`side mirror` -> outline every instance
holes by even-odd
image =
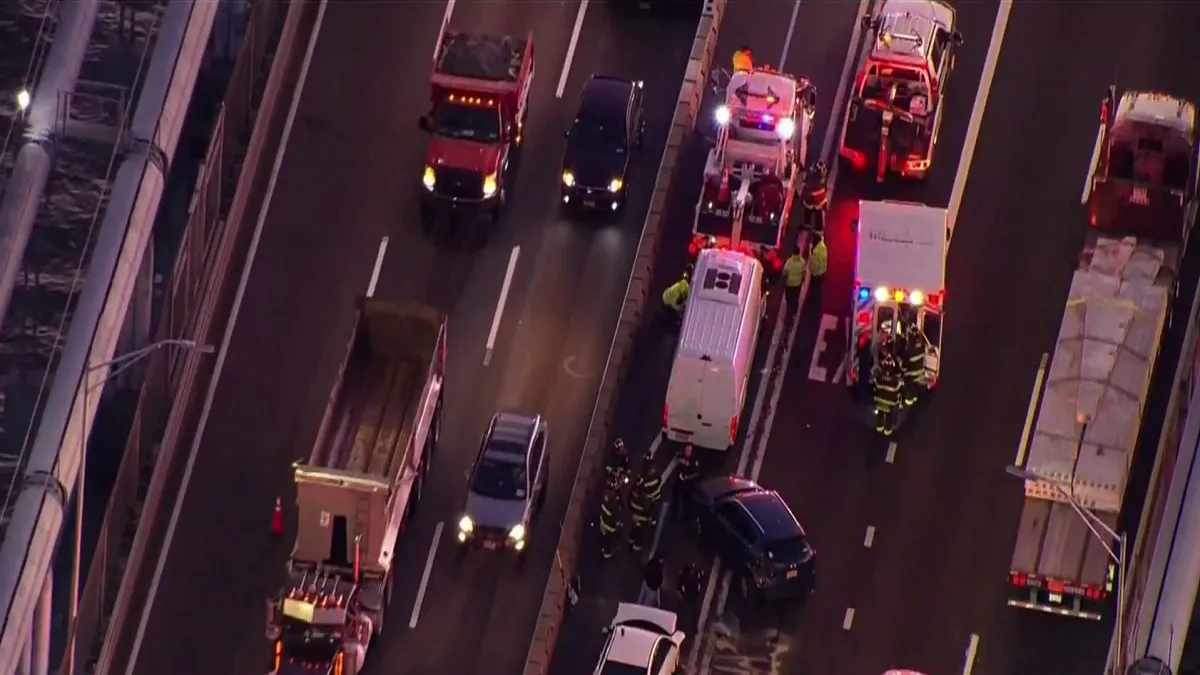
[[[963,42],[963,38],[962,34],[958,31],[954,31],[951,36],[952,43],[956,46],[962,46]]]
[[[420,130],[425,132],[429,132],[431,128],[431,121],[429,115],[422,115],[418,120],[418,126]]]

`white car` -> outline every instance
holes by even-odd
[[[631,603],[620,603],[612,623],[605,630],[608,638],[595,671],[595,675],[671,675],[679,667],[681,648],[686,635],[677,629],[677,616],[672,612]]]

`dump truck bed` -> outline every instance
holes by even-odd
[[[1044,479],[1025,481],[1025,502],[1010,570],[1010,605],[1099,620],[1112,590],[1111,555],[1118,548],[1112,537],[1120,510],[1171,300],[1173,275],[1164,273],[1164,252],[1154,244],[1100,237],[1090,242],[1073,279],[1023,468]]]
[[[322,467],[366,475],[385,480],[394,479],[416,421],[418,408],[439,348],[440,320],[423,309],[366,298],[363,303],[347,359],[340,389],[335,395],[331,433],[326,434],[328,446],[318,449]]]
[[[438,46],[431,81],[435,89],[475,92],[500,96],[514,96],[521,90],[533,71],[532,37],[497,36],[451,31],[445,31]],[[509,101],[509,105],[515,105],[515,101]]]

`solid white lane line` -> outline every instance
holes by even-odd
[[[852,607],[847,608],[843,619],[842,628],[843,630],[847,631],[851,630],[855,614],[855,609]]]
[[[562,71],[559,78],[556,90],[556,98],[561,99],[564,94],[571,66],[582,28],[589,0],[581,0],[570,39],[564,62]]]
[[[650,446],[647,451],[647,456],[652,459],[656,454],[661,445],[662,441],[662,437],[660,432],[660,434],[656,434]]]
[[[978,634],[972,633],[966,651],[962,675],[971,675],[977,655],[977,652],[980,639]]]
[[[865,548],[871,548],[872,546],[876,531],[874,526],[867,526],[866,532],[863,544]]]
[[[708,575],[705,592],[697,622],[696,639],[692,640],[686,664],[685,673],[696,673],[697,663],[699,659],[701,646],[707,643],[703,638],[706,625],[710,617],[711,611],[718,585],[721,583],[719,561],[714,559]]]
[[[961,156],[958,162],[957,170],[948,207],[948,225],[952,232],[961,205],[966,182],[982,123],[984,113],[997,66],[1003,40],[1012,7],[1012,0],[1001,0],[990,41],[972,110]]]
[[[244,298],[285,155],[320,32],[329,0],[320,0],[317,16],[305,53],[295,89],[295,94],[286,118],[280,141],[280,148],[275,158],[269,178],[262,208],[258,215],[247,258],[236,292],[228,324],[222,337],[213,372],[181,481],[173,506],[164,541],[159,553],[144,608],[139,620],[125,675],[133,675],[169,553],[171,548],[206,426],[212,409],[233,334]]]
[[[758,423],[761,415],[771,377],[771,370],[780,341],[784,322],[784,310],[786,303],[780,302],[777,307],[774,321],[775,326],[772,332],[763,370],[753,404],[745,438],[740,453],[736,475],[745,476],[754,449]],[[769,434],[769,427],[764,430],[764,434]]]
[[[1023,466],[1027,449],[1027,445],[1034,421],[1035,414],[1043,381],[1046,373],[1049,357],[1049,353],[1043,353],[1038,370],[1035,377],[1022,433],[1016,455],[1015,466]]]
[[[418,622],[420,611],[428,585],[444,526],[444,522],[439,521],[436,526],[431,545],[416,596],[409,623],[409,628],[415,628]]]
[[[384,236],[380,243],[372,272],[366,294],[368,298],[373,297],[377,286],[389,242],[389,237]]]
[[[781,54],[777,62],[777,69],[781,71],[785,71],[787,57],[790,49],[790,45],[794,35],[801,0],[793,0],[793,6],[790,20],[783,45]]]
[[[1103,124],[1099,124],[1098,130],[1091,157],[1087,174],[1085,178],[1081,199],[1081,204],[1086,204],[1089,198],[1093,184],[1092,179],[1096,171],[1100,157],[1103,144],[1105,128]]]
[[[890,464],[894,463],[897,451],[897,443],[893,441],[889,443],[886,454],[885,459],[886,463]]]
[[[797,308],[792,314],[791,326],[784,344],[783,352],[780,358],[780,376],[773,392],[767,410],[762,432],[758,439],[750,475],[751,479],[757,481],[763,466],[768,443],[781,396],[792,349],[798,333],[802,311],[810,286],[810,279],[807,274],[798,293]],[[776,322],[782,325],[787,301],[780,301],[780,315]],[[763,376],[760,391],[760,395],[769,380],[770,372]],[[775,343],[773,342],[768,357],[768,368],[772,362]],[[753,439],[748,435],[747,444]]]
[[[494,348],[499,328],[514,275],[520,251],[520,246],[514,246],[511,252],[505,276],[503,282],[486,344],[484,366],[489,365]]]

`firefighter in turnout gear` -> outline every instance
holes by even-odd
[[[620,486],[629,482],[629,460],[628,451],[623,439],[618,437],[613,441],[611,453],[605,468],[606,478],[609,485]]]
[[[629,533],[629,542],[633,551],[641,551],[647,534],[653,531],[656,523],[653,506],[646,491],[644,481],[640,480],[633,487],[630,496],[629,503],[631,514],[631,525]]]
[[[685,444],[677,459],[677,465],[676,483],[672,490],[672,507],[678,517],[686,520],[688,513],[686,513],[689,501],[691,489],[699,475],[698,463],[693,450],[691,443]]]
[[[873,388],[874,392],[875,425],[876,431],[885,436],[890,436],[894,431],[896,423],[896,413],[902,402],[901,390],[903,378],[901,366],[891,350],[885,347],[880,354],[880,363],[874,378]]]
[[[620,525],[620,512],[622,504],[621,494],[619,490],[613,483],[609,482],[605,487],[601,505],[599,522],[601,557],[608,560],[614,555],[618,541],[618,532]]]
[[[828,205],[828,191],[827,187],[828,171],[824,161],[817,161],[813,168],[806,186],[802,201],[804,212],[803,226],[819,233],[823,230],[824,218],[824,213]]]
[[[924,387],[925,365],[925,341],[924,336],[917,327],[915,323],[910,323],[906,328],[903,340],[901,353],[903,360],[903,401],[905,406],[914,406],[918,401],[920,393]]]

